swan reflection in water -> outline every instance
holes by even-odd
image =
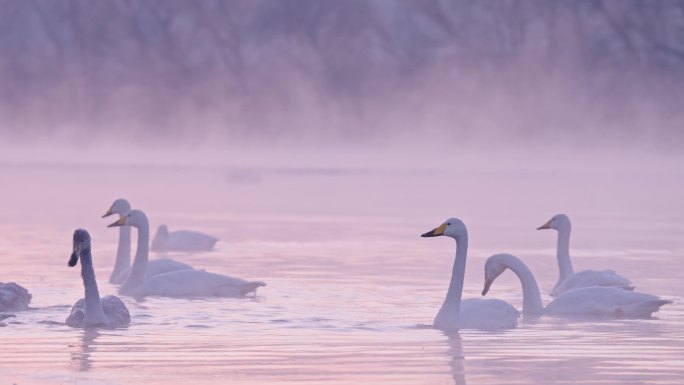
[[[80,343],[69,345],[71,350],[70,367],[72,370],[82,372],[91,370],[92,360],[90,357],[91,353],[95,351],[96,342],[97,338],[101,336],[97,329],[91,328],[86,328],[82,331]]]
[[[443,332],[447,339],[448,348],[446,353],[449,358],[449,363],[454,385],[466,385],[466,379],[464,365],[465,357],[463,353],[461,337],[457,331],[453,331],[449,332]]]

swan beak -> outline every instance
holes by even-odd
[[[552,220],[550,220],[543,225],[537,228],[537,230],[548,229],[549,229],[551,228],[551,224]]]
[[[434,237],[443,235],[447,225],[445,223],[432,230],[421,235],[421,237]]]
[[[121,217],[120,219],[115,222],[107,226],[108,227],[114,227],[126,225],[126,217]]]
[[[79,242],[78,244],[74,244],[73,251],[68,262],[68,266],[71,267],[75,266],[77,264],[78,260],[81,250],[81,245]]]
[[[493,282],[494,281],[488,278],[485,278],[485,284],[482,292],[482,296],[485,296],[489,290],[491,285]]]
[[[114,214],[112,210],[113,208],[113,206],[108,209],[108,211],[101,217],[104,218]]]

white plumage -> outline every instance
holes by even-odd
[[[233,297],[231,296],[243,296],[256,291],[257,287],[266,286],[262,281],[248,281],[237,278],[194,269],[178,270],[160,274],[147,278],[146,273],[148,257],[149,223],[145,214],[139,210],[132,210],[110,226],[132,226],[138,229],[138,244],[135,259],[129,275],[119,291],[122,294],[136,297],[155,296],[179,297],[218,296]]]
[[[523,291],[523,315],[545,315],[558,316],[566,318],[648,318],[662,306],[672,302],[652,295],[634,292],[612,287],[598,286],[579,288],[562,293],[545,307],[542,303],[541,296],[536,280],[527,266],[518,258],[509,254],[496,254],[489,257],[485,264],[485,287],[483,294],[487,292],[493,281],[507,269],[511,270],[519,277]]]
[[[584,287],[602,286],[619,288],[626,290],[633,290],[634,287],[629,280],[617,274],[611,270],[584,270],[576,273],[572,265],[569,252],[569,242],[571,230],[571,223],[567,215],[563,214],[557,214],[546,223],[536,230],[547,229],[552,229],[557,230],[558,234],[557,243],[557,258],[559,269],[559,277],[557,282],[551,292],[551,296],[555,297],[568,291]]]
[[[467,229],[462,221],[455,218],[451,218],[435,229],[422,235],[422,237],[447,236],[456,239],[456,254],[449,288],[445,299],[433,322],[433,326],[442,330],[476,329],[489,330],[507,329],[515,327],[520,314],[512,305],[500,300],[468,299],[461,301],[466,262],[468,239]]]

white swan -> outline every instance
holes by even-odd
[[[583,287],[602,286],[619,288],[625,290],[633,290],[634,287],[629,280],[617,274],[611,270],[585,270],[575,273],[570,259],[569,250],[569,241],[571,229],[571,223],[566,214],[557,214],[546,223],[536,230],[549,229],[554,229],[558,231],[557,248],[557,259],[560,273],[559,278],[550,295],[554,297],[571,290]]]
[[[21,286],[13,282],[5,283],[0,282],[0,312],[7,311],[18,311],[27,309],[32,297],[28,290]]]
[[[237,278],[211,273],[201,270],[180,270],[157,275],[149,279],[145,279],[148,258],[149,224],[146,216],[141,210],[132,210],[117,221],[109,225],[109,227],[128,225],[138,228],[138,241],[136,253],[131,272],[119,291],[122,294],[137,297],[143,297],[153,295],[171,297],[220,296],[243,296],[251,292],[255,292],[258,287],[266,285],[260,281],[247,281]]]
[[[214,246],[218,239],[214,237],[195,231],[180,230],[169,232],[167,225],[160,225],[154,238],[151,245],[151,250],[156,251],[204,251],[213,249]]]
[[[73,234],[73,252],[68,263],[70,267],[75,266],[80,258],[81,264],[81,274],[85,290],[85,297],[77,301],[73,306],[69,315],[65,321],[67,325],[74,327],[90,327],[95,326],[118,327],[128,325],[130,321],[130,314],[124,303],[118,297],[110,295],[100,299],[92,261],[90,235],[86,230],[78,229]]]
[[[637,318],[648,318],[662,306],[671,302],[652,295],[633,292],[613,287],[599,286],[580,288],[568,291],[560,295],[545,307],[543,306],[540,291],[532,273],[520,259],[510,254],[496,254],[489,257],[485,264],[485,283],[482,295],[486,294],[494,280],[507,269],[512,270],[521,281],[523,293],[523,315],[549,315],[567,317]]]
[[[114,269],[110,275],[109,282],[115,284],[120,284],[124,282],[130,272],[131,236],[131,230],[129,226],[121,226],[119,229],[119,237],[116,260]],[[148,278],[159,274],[177,270],[193,269],[190,265],[167,258],[148,261],[146,276]],[[128,201],[124,199],[117,199],[106,213],[101,217],[104,218],[118,213],[119,217],[124,215],[132,209]]]
[[[436,316],[433,323],[434,327],[444,330],[471,329],[503,329],[515,327],[520,313],[512,306],[504,301],[498,300],[471,299],[461,300],[465,271],[468,240],[467,228],[462,221],[455,218],[451,218],[435,229],[422,235],[423,237],[447,236],[456,239],[456,255],[452,271],[451,281],[443,304]]]

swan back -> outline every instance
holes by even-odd
[[[201,270],[180,270],[157,275],[148,280],[136,290],[135,295],[141,297],[148,296],[183,297],[217,296],[228,297],[240,297],[256,291],[258,287],[265,286],[264,282],[256,281],[247,281],[242,279],[208,272]]]
[[[5,283],[0,282],[0,311],[15,311],[27,309],[32,297],[28,290],[21,286],[13,282]]]
[[[161,259],[148,261],[146,271],[145,279],[147,280],[154,276],[178,270],[184,270],[193,269],[193,266],[167,258],[163,258]],[[124,283],[130,272],[130,267],[124,270],[118,275],[114,279],[112,283],[119,284]]]
[[[507,329],[516,327],[520,312],[507,302],[499,299],[466,299],[461,302],[459,321],[459,329],[496,330]]]
[[[213,249],[218,239],[209,235],[194,231],[181,230],[170,232],[166,225],[160,225],[151,244],[151,250],[158,251],[204,251]]]
[[[652,295],[623,290],[618,288],[597,286],[568,291],[549,303],[545,309],[546,314],[559,316],[570,317],[629,318],[648,318],[662,306],[672,302]]]
[[[556,286],[550,295],[555,297],[569,291],[581,288],[597,286],[612,287],[631,291],[635,288],[629,280],[619,275],[612,270],[604,270],[600,271],[596,270],[584,270],[574,274]]]

